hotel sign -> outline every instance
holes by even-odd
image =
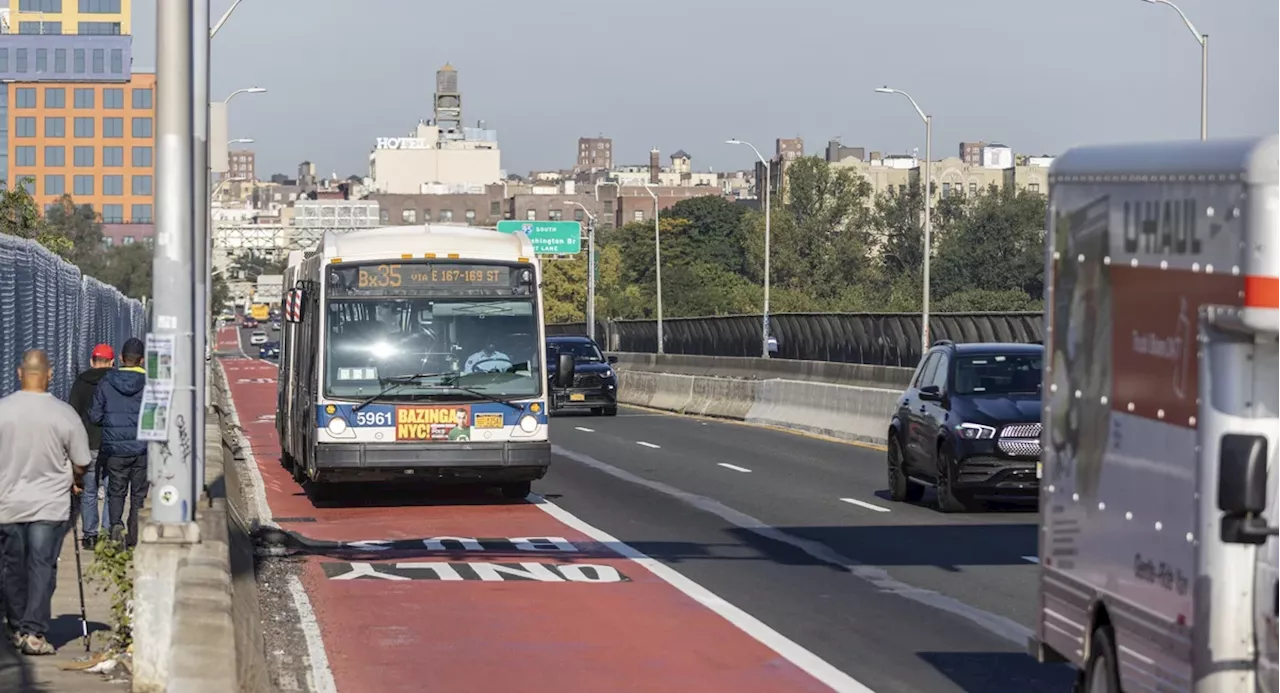
[[[421,149],[433,149],[433,141],[423,138],[393,137],[379,137],[376,141],[376,149],[400,150]]]

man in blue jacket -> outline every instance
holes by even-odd
[[[89,419],[102,429],[100,454],[109,479],[108,497],[111,538],[116,541],[124,540],[131,549],[137,542],[139,515],[148,492],[147,442],[136,439],[146,374],[142,366],[145,350],[143,342],[136,338],[131,338],[124,343],[120,353],[121,367],[104,375],[96,389]],[[131,496],[127,531],[122,521],[125,495]]]

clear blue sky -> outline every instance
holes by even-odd
[[[923,145],[923,126],[903,98],[872,93],[882,83],[909,91],[934,118],[934,157],[954,154],[960,140],[1000,141],[1024,153],[1055,153],[1073,144],[1136,139],[1198,138],[1200,48],[1172,8],[1136,0],[905,0],[875,3],[844,0],[651,0],[646,3],[493,1],[439,4],[430,0],[245,0],[214,41],[213,97],[247,86],[264,85],[270,93],[236,98],[230,113],[230,137],[255,137],[259,176],[291,171],[307,158],[323,173],[367,174],[367,155],[376,137],[402,135],[430,112],[435,70],[447,61],[459,68],[465,118],[471,126],[480,118],[499,131],[505,168],[512,172],[572,166],[578,136],[612,136],[620,162],[643,162],[654,145],[667,154],[684,148],[697,168],[734,169],[750,165],[750,150],[722,144],[729,137],[748,139],[767,152],[777,137],[803,136],[809,153],[819,153],[833,135],[851,145],[898,153]],[[1210,137],[1275,133],[1280,127],[1277,2],[1180,0],[1179,5],[1210,39]],[[154,65],[154,0],[135,0],[136,66]],[[231,0],[212,0],[215,21]]]

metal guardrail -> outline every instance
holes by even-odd
[[[90,352],[94,344],[108,343],[118,350],[127,338],[144,334],[147,326],[146,311],[142,302],[127,298],[116,289],[81,273],[79,269],[31,240],[0,234],[0,358],[8,360],[0,366],[0,394],[12,392],[17,388],[16,366],[23,352],[34,347],[44,350],[53,362],[54,378],[50,388],[55,395],[65,399],[79,372],[87,367]]]

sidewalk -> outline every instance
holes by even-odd
[[[52,602],[53,619],[47,638],[58,650],[57,655],[34,657],[23,655],[15,651],[10,642],[0,642],[0,691],[7,693],[91,693],[108,692],[119,693],[129,690],[127,681],[108,681],[101,675],[62,668],[69,666],[84,666],[85,651],[81,631],[79,600],[73,534],[69,530],[59,560],[56,589]],[[90,583],[86,576],[85,593],[86,607],[93,650],[97,653],[106,647],[109,635],[110,605],[107,594],[98,590],[98,583]],[[93,557],[91,552],[81,551],[80,559],[86,572]]]

